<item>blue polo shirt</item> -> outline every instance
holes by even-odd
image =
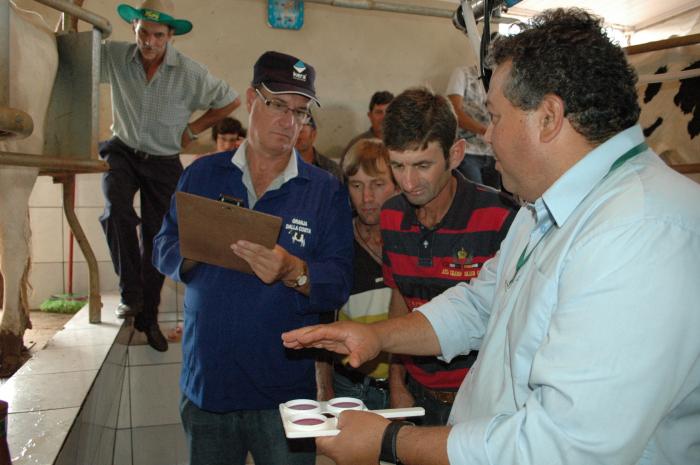
[[[215,412],[268,409],[290,399],[315,397],[314,357],[312,353],[285,350],[281,343],[282,332],[319,322],[319,313],[339,308],[348,299],[352,276],[353,241],[350,204],[346,189],[330,174],[301,160],[294,151],[297,173],[276,188],[272,187],[255,202],[253,210],[279,216],[283,219],[278,244],[292,254],[308,262],[311,286],[310,297],[305,296],[279,282],[269,285],[252,275],[202,263],[185,274],[180,273],[182,259],[179,249],[177,215],[174,197],[161,229],[154,241],[154,264],[163,274],[186,284],[184,307],[183,363],[180,384],[183,393],[200,408]],[[249,199],[241,167],[235,164],[230,151],[198,159],[182,175],[176,190],[216,199],[223,193],[243,200],[248,207]]]

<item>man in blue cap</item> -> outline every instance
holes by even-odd
[[[136,43],[109,41],[102,44],[101,81],[110,84],[112,92],[113,137],[100,145],[100,154],[111,166],[103,178],[103,190],[105,194],[105,210],[100,219],[106,236],[115,270],[119,277],[121,300],[116,312],[119,318],[135,316],[135,329],[145,332],[150,346],[159,351],[166,351],[168,345],[158,326],[157,316],[161,290],[164,278],[151,264],[152,241],[159,228],[182,170],[179,153],[202,132],[233,111],[240,103],[237,93],[223,81],[211,75],[206,68],[177,51],[171,44],[173,36],[188,33],[193,27],[189,21],[175,18],[171,0],[145,0],[138,9],[122,3],[117,9],[120,16],[132,25]],[[133,207],[136,191],[140,192],[141,215],[140,219]],[[206,110],[200,117],[190,122],[190,118],[196,110]],[[140,240],[136,231],[140,223]]]
[[[278,405],[292,399],[316,397],[314,355],[286,352],[278,343],[282,331],[319,322],[319,314],[339,308],[348,299],[352,278],[353,239],[350,205],[347,191],[336,178],[303,160],[294,145],[303,125],[309,120],[312,101],[318,103],[314,87],[315,68],[290,55],[267,51],[256,61],[252,83],[245,95],[249,115],[247,140],[234,152],[226,151],[199,159],[184,171],[176,190],[216,199],[223,194],[240,199],[244,207],[283,218],[277,244],[271,249],[244,240],[231,244],[231,251],[248,262],[254,275],[184,259],[180,254],[177,209],[174,201],[154,242],[154,262],[161,272],[186,285],[180,411],[189,446],[191,465],[243,465],[249,451],[257,464],[312,465],[316,461],[312,444],[300,440],[286,441]]]

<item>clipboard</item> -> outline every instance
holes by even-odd
[[[245,240],[259,244],[271,249],[276,245],[283,218],[189,193],[178,191],[176,195],[176,206],[179,232],[180,252],[182,257],[196,261],[253,274],[252,270],[246,261],[234,254],[229,245],[239,240]]]

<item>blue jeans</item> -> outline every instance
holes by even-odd
[[[183,394],[180,404],[180,412],[189,447],[189,465],[244,465],[247,453],[251,452],[256,465],[314,465],[316,457],[313,439],[286,439],[278,409],[262,410],[244,410],[225,413],[217,413],[201,410]]]
[[[336,397],[352,397],[362,400],[367,408],[371,410],[384,409],[389,408],[389,401],[388,390],[369,385],[370,378],[366,377],[364,383],[355,383],[338,372],[334,371],[333,376],[333,384],[334,392]]]
[[[489,186],[501,190],[500,174],[495,169],[495,161],[494,157],[481,155],[465,154],[463,160],[457,169],[469,180],[473,182]]]
[[[425,416],[416,418],[415,423],[422,426],[435,426],[446,425],[452,408],[452,404],[440,401],[436,399],[426,392],[424,388],[409,375],[407,375],[407,387],[409,391],[413,395],[415,402],[415,406],[419,406],[425,408]]]

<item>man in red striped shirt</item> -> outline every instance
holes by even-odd
[[[487,187],[467,181],[456,169],[464,155],[466,141],[457,137],[457,119],[448,101],[424,88],[413,88],[405,91],[394,99],[388,108],[384,122],[384,141],[390,153],[392,173],[403,194],[389,200],[382,209],[381,222],[383,245],[383,270],[385,282],[392,290],[389,318],[406,314],[459,282],[467,282],[478,275],[482,265],[497,252],[515,215],[515,203],[506,195]],[[427,414],[423,419],[424,425],[441,425],[446,423],[457,390],[478,354],[473,352],[446,363],[434,357],[394,355],[390,371],[390,399],[392,408],[417,405],[425,408]]]

